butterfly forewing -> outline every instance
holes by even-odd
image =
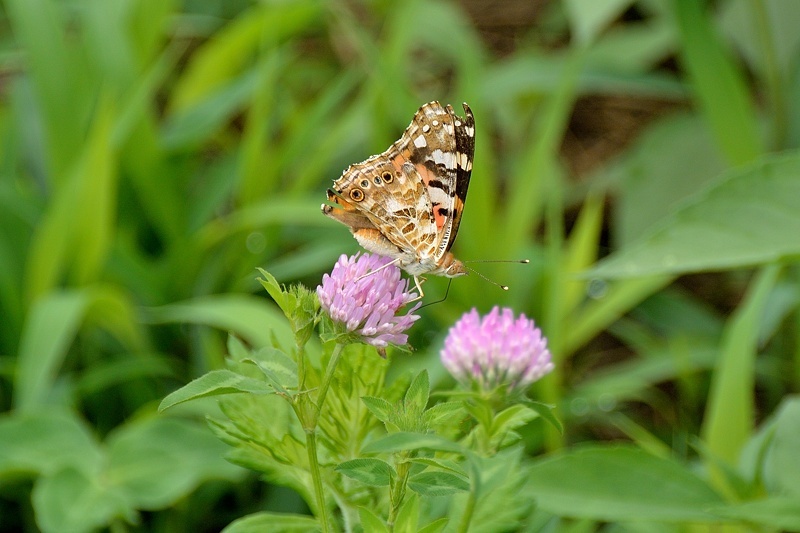
[[[468,189],[474,151],[474,121],[470,108],[464,103],[466,118],[457,117],[450,105],[444,108],[436,101],[422,106],[400,139],[386,151],[348,168],[329,191],[328,198],[336,207],[323,205],[323,213],[347,225],[360,244],[369,251],[395,258],[400,266],[415,276],[426,273],[461,275],[463,269],[450,267],[457,261],[448,253],[455,239]]]

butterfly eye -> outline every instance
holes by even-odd
[[[368,180],[367,179],[363,179],[360,183],[361,187],[365,188],[369,187],[370,184]]]
[[[373,182],[377,185],[381,185],[382,183],[381,178],[377,176],[373,178]]]
[[[354,201],[359,202],[363,200],[364,198],[364,194],[362,190],[355,188],[357,189],[353,189],[350,193],[350,198]]]
[[[382,178],[385,183],[390,183],[393,181],[393,177],[391,173],[389,172],[385,172],[382,174]]]

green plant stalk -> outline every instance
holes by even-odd
[[[322,525],[322,529],[323,533],[327,533],[330,531],[327,510],[318,460],[316,434],[315,429],[306,431],[306,446],[314,489],[315,496],[319,510],[319,518]]]
[[[306,447],[315,495],[317,502],[323,533],[328,533],[330,529],[318,457],[316,435],[316,430],[324,401],[344,347],[342,343],[336,343],[327,366],[322,382],[320,386],[316,403],[314,404],[312,416],[304,428],[306,433]],[[302,422],[304,417],[300,416]]]
[[[397,465],[398,476],[391,488],[390,497],[390,510],[387,522],[390,531],[394,531],[394,523],[397,517],[398,511],[403,501],[409,473],[410,471],[410,464],[406,459],[411,458],[410,454],[402,453]]]
[[[467,533],[474,513],[479,487],[479,478],[480,472],[478,468],[476,468],[474,463],[475,459],[473,458],[469,460],[471,468],[470,483],[470,490],[465,508],[464,509],[461,520],[458,527],[458,533]]]

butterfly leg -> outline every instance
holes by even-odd
[[[424,293],[422,289],[422,285],[427,279],[415,275],[414,278],[416,288],[418,292],[418,296],[410,301],[412,302],[420,300],[424,297]]]
[[[374,270],[372,270],[361,276],[355,279],[354,281],[358,281],[374,274],[386,268],[399,262],[399,258],[397,258],[388,263],[381,266]]]

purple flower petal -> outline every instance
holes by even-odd
[[[504,384],[510,389],[523,389],[551,371],[554,367],[547,345],[547,340],[533,322],[522,314],[516,319],[512,310],[507,308],[501,310],[496,306],[482,319],[475,308],[467,313],[450,329],[441,352],[441,360],[446,369],[459,381],[467,385],[472,382],[477,383],[483,390],[491,390]]]
[[[404,315],[397,315],[401,308],[410,301],[416,298],[417,294],[408,290],[408,282],[402,279],[399,268],[394,265],[386,266],[391,260],[385,257],[368,254],[350,256],[342,255],[334,266],[331,274],[323,274],[322,283],[316,288],[322,309],[336,322],[344,326],[347,331],[360,335],[363,341],[383,349],[389,344],[403,345],[407,343],[407,336],[404,332],[420,317],[412,314],[421,304],[417,304]]]

